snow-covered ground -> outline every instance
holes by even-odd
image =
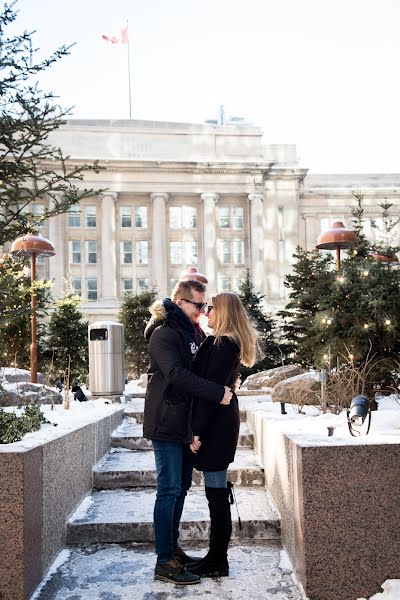
[[[369,600],[400,600],[400,579],[394,579],[392,580],[388,580],[384,583],[381,586],[384,591],[382,593],[378,593],[372,596]],[[364,598],[361,598],[357,600],[368,600]]]
[[[241,408],[255,411],[257,420],[264,417],[275,424],[278,429],[305,446],[310,445],[380,444],[385,443],[400,443],[400,407],[399,398],[395,395],[379,398],[379,410],[372,412],[372,420],[369,434],[358,437],[352,437],[349,432],[347,422],[346,412],[342,411],[338,416],[328,412],[324,415],[318,407],[312,406],[306,406],[302,409],[305,414],[299,414],[297,407],[286,403],[287,415],[281,415],[280,403],[273,403],[270,395],[250,397],[242,396],[238,400]],[[335,427],[333,436],[328,437],[328,426]],[[364,434],[367,428],[367,422],[359,430]]]
[[[108,400],[102,398],[91,401],[83,402],[71,401],[69,410],[64,409],[62,405],[55,405],[54,410],[51,409],[51,405],[41,405],[41,409],[45,416],[50,422],[50,424],[43,424],[40,430],[26,434],[21,441],[10,444],[0,444],[0,453],[5,452],[21,452],[55,439],[67,433],[89,424],[97,421],[121,409],[121,403],[113,404]],[[21,415],[21,409],[14,407],[4,407],[5,412],[14,412]]]

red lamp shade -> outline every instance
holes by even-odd
[[[198,281],[205,284],[208,284],[208,280],[206,276],[201,273],[199,273],[195,267],[191,267],[186,271],[182,272],[180,276],[179,281],[197,280]]]
[[[40,235],[27,234],[14,241],[11,247],[11,254],[19,256],[23,258],[29,258],[33,255],[39,256],[52,256],[56,254],[53,246],[50,241]]]
[[[324,232],[322,232],[318,238],[316,247],[319,249],[329,250],[342,249],[347,249],[356,242],[356,235],[354,231],[345,228],[344,224],[340,221],[335,221],[330,229]]]

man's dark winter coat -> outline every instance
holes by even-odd
[[[240,415],[237,395],[233,394],[230,405],[212,405],[208,403],[204,403],[196,398],[194,402],[192,427],[194,435],[199,435],[202,444],[197,454],[193,454],[193,464],[196,469],[204,471],[224,471],[234,459],[239,434],[240,422]],[[239,373],[239,366],[240,350],[237,344],[225,335],[216,344],[214,336],[209,336],[200,348],[196,356],[195,365],[195,373],[206,379],[233,388]]]
[[[190,443],[192,439],[191,425],[192,411],[192,400],[194,393],[201,401],[217,405],[222,401],[225,391],[223,385],[205,380],[193,373],[194,357],[198,348],[193,324],[181,309],[168,298],[156,305],[153,310],[153,317],[146,329],[145,336],[149,341],[150,364],[148,371],[148,382],[145,401],[143,433],[147,439],[160,439]]]

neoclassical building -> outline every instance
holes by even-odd
[[[54,295],[59,296],[67,279],[84,299],[83,309],[90,320],[115,318],[123,294],[156,286],[161,296],[168,295],[183,269],[193,264],[209,278],[209,291],[236,289],[245,269],[250,267],[256,290],[265,295],[268,307],[274,309],[284,305],[287,292],[284,286],[284,278],[291,268],[293,254],[297,245],[310,249],[314,247],[319,233],[339,217],[349,225],[353,191],[364,193],[366,213],[370,219],[379,217],[379,202],[388,198],[394,205],[394,213],[400,215],[400,175],[307,175],[307,169],[299,167],[295,145],[268,145],[260,127],[245,125],[188,124],[146,121],[120,121],[72,120],[58,131],[52,140],[76,163],[98,160],[103,168],[99,174],[89,173],[82,186],[106,191],[83,201],[65,214],[51,219],[41,227],[42,234],[53,242],[57,255],[41,262],[42,274],[54,279]],[[34,210],[39,213],[45,204],[45,200],[36,203]]]

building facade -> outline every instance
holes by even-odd
[[[38,265],[42,275],[54,279],[54,296],[61,296],[67,280],[84,299],[83,309],[90,320],[115,318],[124,293],[142,290],[155,286],[161,296],[169,295],[182,270],[194,265],[209,278],[209,291],[237,289],[246,268],[250,268],[255,289],[264,295],[269,309],[280,308],[286,302],[285,276],[291,269],[293,253],[298,245],[310,249],[315,247],[318,234],[338,218],[349,224],[354,190],[363,192],[368,219],[380,218],[378,203],[386,198],[394,204],[394,214],[400,214],[400,175],[307,175],[307,169],[299,168],[295,145],[265,145],[263,130],[254,126],[182,124],[131,120],[127,121],[70,121],[53,136],[53,141],[76,163],[98,160],[102,168],[99,174],[89,172],[81,187],[105,190],[71,208],[69,213],[52,218],[41,226],[41,233],[54,243],[56,255]],[[39,214],[45,205],[46,199],[35,203],[34,210]]]

